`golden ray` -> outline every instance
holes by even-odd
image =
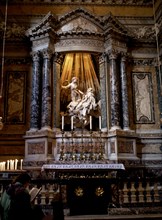
[[[95,70],[91,56],[91,54],[87,53],[83,53],[79,52],[81,53],[67,53],[65,56],[61,77],[61,85],[64,85],[71,82],[72,77],[78,77],[79,81],[79,89],[85,93],[89,87],[93,88],[94,91],[97,96],[95,97],[99,97],[100,87],[99,83]],[[60,94],[61,100],[63,103],[71,101],[69,100],[70,90],[69,92],[62,89]]]

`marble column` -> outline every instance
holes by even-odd
[[[120,68],[121,76],[121,85],[122,101],[122,105],[123,121],[123,129],[125,130],[129,130],[129,120],[128,103],[128,94],[127,85],[126,68],[126,59],[125,55],[122,55],[121,58]]]
[[[107,105],[108,99],[107,100],[108,95],[107,90],[107,57],[105,53],[103,53],[99,58],[99,63],[100,79],[100,87],[101,95],[100,93],[101,99],[101,114],[102,118],[101,125],[102,131],[103,129],[107,130],[107,109],[108,109]]]
[[[54,128],[59,128],[60,126],[60,79],[61,69],[61,65],[63,61],[61,54],[57,53],[55,53],[53,59],[53,128],[56,129]]]
[[[38,52],[33,52],[32,55],[33,62],[32,79],[32,88],[31,105],[30,123],[30,130],[36,130],[40,129],[41,109],[41,74],[42,74],[41,69],[41,62],[40,53]]]
[[[41,129],[47,130],[49,129],[50,131],[51,127],[51,55],[52,55],[51,51],[47,49],[42,51],[43,57],[43,65],[42,82],[42,112],[41,125]]]
[[[117,55],[119,55],[115,52],[111,52],[110,54],[109,52],[110,68],[110,94],[111,116],[111,130],[120,129],[120,100],[119,77],[119,73],[117,67]]]

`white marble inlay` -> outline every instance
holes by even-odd
[[[118,169],[125,170],[125,168],[123,164],[45,164],[42,166],[42,170],[50,169],[57,170],[67,170],[70,169],[68,170],[76,169],[74,170],[79,169]]]

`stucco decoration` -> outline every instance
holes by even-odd
[[[131,31],[133,31],[136,38],[139,39],[147,39],[154,40],[156,35],[154,34],[156,34],[155,30],[155,26],[150,27],[146,26],[144,26],[142,27],[135,28]]]
[[[20,39],[25,38],[25,27],[23,26],[21,26],[15,23],[11,23],[13,24],[8,24],[7,27],[5,37],[7,39],[18,39],[16,40]],[[0,25],[0,38],[2,39],[4,31],[4,26],[5,28],[4,24],[5,26],[4,22],[1,22]]]
[[[135,113],[136,123],[148,124],[149,123],[154,123],[154,112],[152,88],[151,73],[133,73],[133,83],[135,106]]]

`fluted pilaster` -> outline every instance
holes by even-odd
[[[41,107],[41,61],[40,54],[39,52],[36,52],[32,53],[33,64],[32,77],[32,88],[31,105],[30,123],[30,130],[38,130],[40,127],[41,108],[40,105]]]
[[[43,57],[43,66],[42,83],[42,116],[41,123],[42,129],[51,129],[51,58],[52,54],[50,50],[44,50],[42,51]]]
[[[112,51],[109,53],[110,65],[110,97],[111,111],[110,109],[111,115],[111,129],[120,129],[120,97],[119,80],[119,75],[117,69],[117,60],[116,62],[117,56],[118,54],[116,52]]]

